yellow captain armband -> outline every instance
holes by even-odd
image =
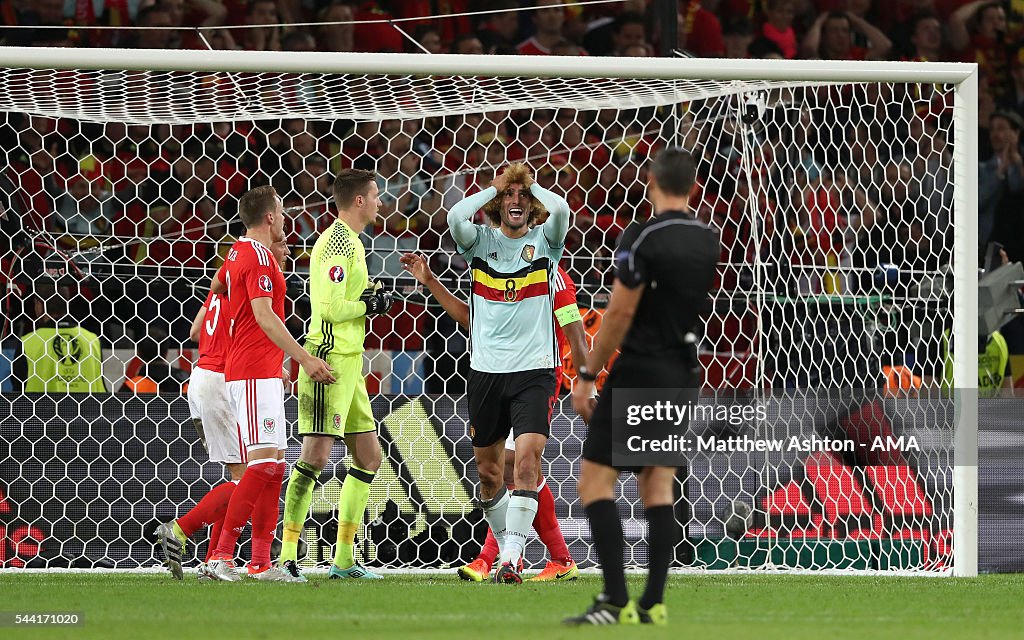
[[[577,304],[570,304],[555,310],[554,313],[560,327],[563,327],[575,321],[581,321],[581,316]]]

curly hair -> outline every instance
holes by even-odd
[[[532,179],[530,170],[523,162],[514,162],[509,165],[502,174],[508,177],[507,185],[517,184],[525,185],[528,179]],[[489,223],[495,226],[499,226],[501,222],[500,213],[503,193],[498,193],[495,198],[484,205],[483,210]],[[531,196],[531,209],[528,216],[528,225],[533,225],[537,216],[547,213],[542,204]]]

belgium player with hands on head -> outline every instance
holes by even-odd
[[[579,571],[571,556],[560,527],[555,508],[554,496],[542,473],[538,480],[538,509],[532,524],[540,539],[547,549],[550,557],[544,569],[529,581],[570,581],[578,577]],[[588,351],[582,319],[577,305],[575,285],[567,272],[560,265],[553,283],[554,293],[554,320],[560,355],[569,349],[574,362],[582,362]],[[449,291],[433,274],[425,257],[411,252],[400,257],[403,268],[408,272],[434,296],[445,311],[463,327],[469,330],[470,322],[469,305]],[[457,569],[458,574],[464,581],[482,582],[489,578],[492,566],[500,552],[497,540],[489,528],[484,543],[477,557],[472,562]],[[514,434],[510,432],[505,442],[505,484],[514,488],[514,461],[516,448]],[[563,377],[562,363],[558,361],[555,372],[557,396]]]
[[[366,317],[388,313],[393,303],[392,296],[377,283],[369,283],[364,248],[358,233],[376,221],[381,204],[375,171],[344,169],[337,176],[332,190],[339,217],[315,242],[310,259],[310,286],[311,318],[304,347],[306,351],[329,362],[338,381],[328,386],[299,373],[299,433],[302,437],[301,455],[291,474],[286,492],[281,559],[281,565],[293,575],[302,576],[296,564],[298,541],[305,524],[317,478],[329,460],[335,441],[343,438],[352,458],[339,498],[339,521],[336,553],[328,578],[378,579],[382,577],[364,567],[354,558],[354,539],[368,501],[370,485],[381,463],[381,449],[362,370]]]
[[[521,584],[522,557],[529,530],[537,512],[541,458],[550,430],[550,418],[557,388],[554,372],[559,359],[553,321],[552,287],[571,218],[567,201],[536,183],[525,164],[513,163],[494,179],[491,186],[456,203],[446,217],[459,252],[469,261],[472,282],[470,323],[471,353],[467,390],[471,436],[480,479],[480,503],[500,550],[500,564],[493,581],[508,584]],[[504,482],[505,439],[511,430],[515,436],[514,491],[510,498]],[[472,219],[482,207],[490,224],[472,224]],[[550,215],[543,224],[532,225],[542,206]]]

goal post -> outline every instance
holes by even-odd
[[[771,407],[773,428],[787,436],[827,435],[918,436],[932,444],[883,456],[698,452],[680,475],[677,517],[685,534],[678,564],[710,570],[813,570],[974,576],[978,570],[978,361],[969,348],[950,351],[947,344],[974,345],[978,335],[978,71],[974,64],[85,49],[2,47],[0,51],[0,134],[13,150],[0,167],[10,211],[20,212],[19,247],[3,278],[17,293],[3,338],[9,364],[28,355],[23,336],[37,326],[49,302],[72,295],[63,312],[98,338],[105,393],[25,395],[12,363],[4,388],[1,487],[21,527],[51,553],[36,564],[135,567],[157,562],[147,536],[154,522],[183,514],[221,475],[196,442],[180,387],[197,356],[185,330],[202,299],[204,283],[238,229],[233,210],[242,191],[271,183],[285,196],[293,254],[289,269],[289,328],[299,337],[308,319],[308,249],[331,216],[329,174],[346,165],[373,168],[381,177],[387,220],[365,236],[371,273],[399,291],[399,314],[370,322],[366,369],[386,455],[359,538],[365,559],[395,568],[445,567],[471,558],[482,539],[471,499],[476,480],[465,407],[465,338],[397,264],[402,251],[424,250],[448,287],[461,290],[464,268],[447,240],[443,212],[510,160],[524,160],[545,185],[568,198],[574,218],[563,264],[576,282],[587,328],[595,332],[610,291],[614,243],[624,226],[651,213],[643,201],[646,158],[663,145],[684,146],[698,159],[698,186],[690,200],[697,215],[723,232],[722,260],[700,350],[709,396],[727,393]],[[564,399],[556,413],[545,465],[567,542],[582,567],[597,562],[574,487],[585,426]],[[315,495],[307,532],[307,565],[327,557],[332,504],[346,468],[336,455]],[[634,481],[625,480],[627,563],[646,562],[644,516]],[[169,381],[154,396],[122,392],[123,381],[155,371]],[[834,403],[821,416],[807,408],[821,396]],[[9,543],[0,556],[33,566]],[[531,541],[528,558],[538,563],[545,551]]]

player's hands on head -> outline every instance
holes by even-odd
[[[307,359],[301,364],[302,368],[313,381],[323,384],[333,384],[336,380],[332,373],[333,370],[327,362],[310,354]]]
[[[365,315],[370,316],[381,315],[389,312],[393,304],[394,300],[391,292],[383,289],[383,285],[378,281],[373,281],[364,291],[360,297],[360,301],[364,303],[366,307]]]
[[[409,273],[421,284],[425,285],[433,279],[434,275],[431,270],[428,262],[423,255],[414,253],[408,253],[400,256],[400,261],[403,265],[403,269]]]
[[[508,185],[508,179],[504,171],[502,173],[495,175],[495,176],[491,183],[491,186],[494,187],[499,195],[503,193],[506,189]]]

